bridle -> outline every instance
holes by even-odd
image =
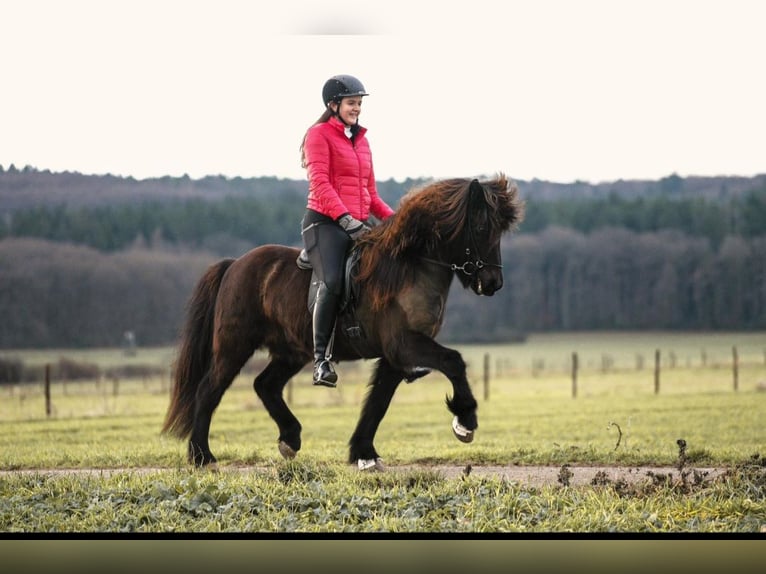
[[[471,259],[471,255],[470,248],[466,248],[466,261],[459,265],[455,263],[449,263],[421,256],[420,259],[449,269],[454,272],[458,272],[459,271],[470,277],[471,277],[485,267],[496,267],[502,269],[502,264],[491,263],[483,261],[479,256],[473,262]]]
[[[480,271],[485,267],[494,267],[502,269],[502,264],[486,262],[482,259],[476,242],[471,221],[471,205],[469,199],[468,212],[468,220],[467,224],[469,241],[469,246],[466,247],[465,252],[466,259],[462,264],[448,263],[422,256],[421,255],[420,259],[449,269],[453,272],[462,272],[467,276],[471,277]],[[474,260],[472,260],[472,248],[476,254]]]

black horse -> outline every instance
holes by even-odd
[[[477,294],[490,296],[503,286],[500,245],[501,236],[522,221],[523,207],[516,186],[501,173],[491,180],[447,179],[411,191],[401,199],[397,212],[357,241],[358,264],[353,275],[354,301],[337,318],[332,360],[341,361],[378,358],[358,423],[349,443],[349,463],[357,462],[360,469],[383,468],[373,442],[377,429],[401,380],[414,379],[428,369],[439,370],[450,380],[454,392],[446,404],[454,416],[452,426],[457,439],[470,443],[477,427],[477,404],[467,380],[465,364],[459,352],[442,346],[434,340],[442,325],[448,293],[454,277]],[[301,425],[284,401],[283,390],[287,382],[312,360],[312,324],[307,305],[312,273],[296,266],[298,249],[279,245],[262,245],[235,259],[225,259],[211,266],[198,283],[190,299],[174,375],[174,382],[163,431],[188,440],[188,461],[200,467],[216,461],[208,443],[212,415],[236,375],[257,349],[268,348],[270,361],[254,380],[254,390],[279,428],[278,447],[283,457],[293,458],[301,447]]]

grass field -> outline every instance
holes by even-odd
[[[347,442],[356,422],[369,373],[370,363],[340,364],[341,385],[337,390],[312,387],[308,371],[296,377],[289,390],[290,404],[303,425],[303,448],[294,462],[282,461],[276,449],[277,430],[251,388],[252,374],[241,375],[224,397],[211,426],[211,446],[224,469],[217,473],[195,472],[186,466],[184,444],[158,434],[168,402],[168,377],[115,381],[53,382],[51,416],[47,418],[40,385],[25,385],[0,389],[0,470],[41,470],[0,476],[0,531],[293,532],[761,532],[766,522],[766,483],[763,462],[766,451],[763,334],[681,335],[580,334],[539,336],[517,345],[459,347],[469,364],[470,378],[479,403],[479,426],[474,443],[461,444],[452,437],[444,398],[452,388],[439,373],[400,388],[377,434],[376,445],[388,465],[425,465],[420,472],[362,475],[346,464]],[[675,465],[679,459],[678,439],[686,440],[686,467],[726,466],[733,470],[725,480],[703,486],[684,481],[630,487],[614,484],[584,489],[558,485],[537,489],[496,479],[475,477],[450,482],[428,470],[428,464],[491,465]],[[136,357],[123,357],[119,350],[23,352],[24,361],[56,361],[61,355],[106,366],[149,361],[170,371],[173,349],[140,349]],[[162,467],[157,471],[99,476],[48,473],[49,469]],[[660,392],[655,395],[653,361],[655,348],[676,354],[675,367],[663,363]],[[580,356],[577,398],[571,392],[571,352]],[[732,345],[739,351],[738,391],[732,390]],[[483,367],[486,354],[490,370],[488,396],[484,398]],[[269,468],[267,473],[227,471],[245,465]],[[640,369],[636,355],[648,356]]]
[[[766,433],[759,422],[766,410],[766,364],[762,355],[766,342],[764,334],[582,334],[571,335],[539,335],[519,345],[459,347],[469,366],[469,377],[480,405],[477,441],[466,446],[450,439],[444,398],[452,389],[445,377],[437,372],[414,384],[401,386],[377,435],[378,450],[391,462],[444,461],[504,464],[546,464],[563,462],[671,464],[677,455],[676,439],[686,439],[689,451],[708,463],[733,463],[766,449]],[[28,364],[54,362],[63,356],[107,368],[124,364],[151,364],[169,375],[139,379],[69,382],[53,381],[51,393],[52,416],[47,417],[41,384],[0,387],[0,427],[5,445],[0,456],[0,468],[168,465],[183,461],[183,445],[158,434],[168,402],[173,348],[141,349],[135,357],[125,357],[120,350],[71,351],[59,350],[16,353]],[[308,370],[297,375],[285,393],[304,427],[303,457],[345,461],[346,443],[356,423],[372,362],[340,364],[341,385],[335,390],[312,387]],[[213,420],[210,445],[223,462],[272,461],[276,455],[276,428],[251,388],[253,373],[241,374],[224,397]],[[694,355],[697,361],[676,359],[676,367],[662,366],[660,392],[656,395],[653,364],[637,368],[635,355],[654,355],[655,347],[682,357]],[[572,398],[571,353],[576,351],[580,358],[576,398]],[[733,391],[730,349],[739,348],[738,391]],[[490,368],[486,389],[483,379],[485,355]],[[614,357],[605,370],[601,356]],[[699,359],[705,350],[706,365]]]

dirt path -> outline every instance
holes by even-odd
[[[562,485],[579,486],[622,481],[633,484],[651,480],[655,477],[666,477],[672,481],[681,480],[681,473],[676,467],[620,466],[579,466],[573,465],[551,466],[476,466],[444,465],[403,465],[386,467],[386,472],[406,472],[416,470],[429,470],[440,473],[447,479],[457,479],[469,475],[475,477],[496,477],[530,486]],[[140,473],[145,474],[173,470],[168,468],[145,467],[141,468],[74,469],[30,469],[7,471],[0,471],[0,477],[14,474],[77,475],[109,476],[121,473]],[[702,481],[711,481],[725,473],[728,469],[722,466],[713,468],[685,468],[690,474],[695,473]],[[260,466],[223,466],[218,468],[218,472],[263,473],[270,473],[274,471],[274,467]]]

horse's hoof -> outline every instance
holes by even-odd
[[[358,469],[363,472],[368,471],[374,471],[381,472],[385,471],[385,467],[382,462],[382,459],[378,457],[374,459],[358,459],[357,461]]]
[[[295,458],[298,453],[284,441],[279,441],[278,445],[278,449],[283,458],[291,460]]]
[[[474,431],[468,429],[462,425],[458,421],[458,417],[454,416],[452,423],[452,428],[453,432],[457,439],[464,443],[469,443],[473,441],[474,437]]]

